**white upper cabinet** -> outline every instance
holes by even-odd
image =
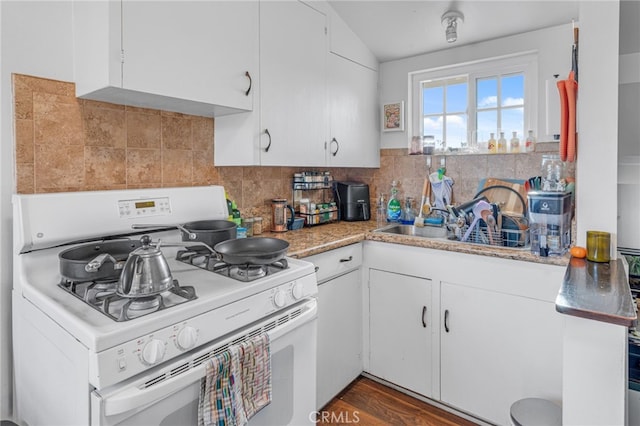
[[[323,166],[325,162],[324,144],[327,125],[326,63],[327,57],[326,16],[301,2],[283,1],[265,1],[260,3],[260,72],[261,90],[260,94],[261,132],[260,136],[261,156],[261,165]]]
[[[345,58],[376,71],[378,70],[378,61],[374,54],[369,49],[337,14],[331,8],[328,13],[330,17],[330,52],[334,53]]]
[[[126,1],[92,2],[78,1],[74,3],[75,72],[76,88],[79,97],[115,103],[173,111],[205,116],[219,116],[253,109],[253,90],[251,78],[258,73],[258,2],[230,1],[200,2],[151,2]]]
[[[377,109],[377,72],[330,52],[329,56],[328,81],[330,124],[329,145],[327,151],[327,165],[337,167],[379,167],[380,161],[379,153],[380,147],[380,138]]]
[[[256,107],[253,112],[217,118],[215,124],[215,162],[216,166],[251,165],[311,167],[379,167],[379,152],[380,138],[377,108],[377,63],[374,57],[325,2],[275,1],[260,1],[259,22],[259,78],[254,79]],[[340,54],[330,52],[328,32],[332,31],[335,24],[337,33],[331,38],[333,46],[343,45],[345,49],[336,49]],[[330,20],[332,27],[326,28]]]

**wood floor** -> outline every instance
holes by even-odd
[[[328,425],[361,425],[365,426],[398,425],[406,425],[417,426],[421,425],[436,426],[444,425],[453,426],[476,426],[474,423],[397,391],[365,377],[361,376],[353,382],[340,394],[326,405],[319,414],[317,424]]]

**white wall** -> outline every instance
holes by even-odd
[[[640,24],[640,1],[623,1],[620,5],[620,38],[619,79],[618,170],[618,246],[623,247],[640,249],[640,221],[638,221],[638,211],[640,211],[640,120],[638,120],[638,111],[640,111]]]
[[[474,44],[461,46],[441,51],[380,64],[380,84],[381,88],[380,99],[381,103],[405,100],[405,114],[409,114],[408,104],[409,88],[408,73],[415,71],[473,61],[533,50],[538,51],[538,126],[536,133],[540,141],[551,140],[551,136],[546,136],[545,115],[545,80],[550,80],[552,84],[552,96],[557,100],[557,91],[553,74],[559,74],[561,79],[566,77],[571,67],[571,47],[573,40],[572,25],[569,23],[564,25]],[[381,139],[381,148],[407,148],[409,131],[399,132],[383,133]],[[551,115],[554,125],[559,128],[559,112]],[[559,111],[557,105],[554,111]]]
[[[576,189],[577,243],[585,246],[587,229],[593,229],[611,232],[614,248],[616,237],[617,174],[618,84],[619,9],[619,1],[580,1],[580,74],[578,104],[578,158],[576,170]],[[625,425],[626,365],[626,329],[622,327],[568,316],[565,325],[563,376],[563,425]]]
[[[1,54],[0,69],[0,158],[0,410],[0,419],[11,419],[11,340],[10,333],[11,315],[10,306],[12,282],[12,214],[11,195],[15,192],[14,163],[13,100],[11,78],[11,73],[19,73],[67,81],[73,81],[71,2],[33,1],[10,1],[2,0],[0,4],[0,50]]]
[[[584,246],[586,242],[586,231],[593,229],[612,233],[612,246],[617,247],[617,203],[618,87],[619,1],[580,1],[580,75],[578,101],[578,159],[576,169],[576,191],[577,243]]]

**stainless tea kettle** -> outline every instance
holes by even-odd
[[[118,295],[131,298],[155,295],[170,289],[173,285],[173,279],[167,262],[160,249],[160,241],[154,246],[151,245],[151,239],[147,234],[140,239],[142,246],[131,252],[124,266],[118,282],[116,291]]]

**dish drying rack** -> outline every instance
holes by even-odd
[[[455,235],[459,241],[476,244],[505,247],[526,247],[529,243],[529,229],[494,229],[488,228],[479,221],[472,225],[466,225],[455,229]],[[466,241],[462,241],[465,235],[467,235]]]

